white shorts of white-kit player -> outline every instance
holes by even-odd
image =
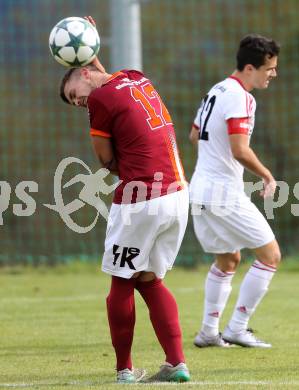
[[[172,268],[183,238],[186,228],[188,219],[189,197],[187,188],[180,191],[147,201],[130,204],[112,204],[108,219],[105,243],[105,250],[102,262],[102,271],[109,274],[128,279],[132,277],[134,273],[141,271],[154,272],[158,278],[163,278],[168,270]]]
[[[275,239],[274,235],[271,228],[263,215],[251,201],[248,197],[244,195],[233,205],[217,206],[192,204],[191,212],[193,216],[194,229],[196,236],[205,252],[216,253],[234,253],[244,248],[248,248],[252,249],[260,247],[269,243]]]

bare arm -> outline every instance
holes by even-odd
[[[273,196],[275,191],[276,186],[276,182],[270,171],[263,165],[249,145],[248,135],[244,134],[233,134],[229,136],[232,153],[235,159],[241,164],[248,170],[257,176],[263,179],[264,185],[264,190],[260,193],[264,197]]]
[[[116,175],[118,175],[118,169],[116,160],[114,155],[113,150],[112,144],[110,138],[103,137],[99,136],[91,136],[91,138],[93,146],[95,153],[99,160],[102,166],[107,169],[112,173]]]
[[[195,146],[197,145],[199,137],[199,129],[197,128],[193,125],[190,132],[189,137],[190,142]]]
[[[105,73],[106,72],[104,66],[102,65],[97,57],[95,57],[95,58],[92,62],[92,63],[101,73]],[[90,16],[85,16],[84,18],[88,21],[96,28],[96,24],[94,19]]]

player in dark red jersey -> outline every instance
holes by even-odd
[[[158,373],[150,379],[162,381],[188,381],[190,377],[183,353],[181,332],[176,301],[168,289],[163,285],[162,280],[167,270],[171,269],[182,241],[188,219],[188,192],[177,149],[174,130],[170,115],[153,85],[141,72],[124,70],[111,75],[106,72],[97,59],[91,66],[68,70],[61,84],[61,96],[64,101],[75,106],[88,108],[90,120],[90,133],[95,152],[103,166],[119,176],[121,184],[117,187],[108,220],[105,248],[101,270],[113,276],[110,292],[107,298],[107,307],[111,336],[116,355],[117,382],[122,383],[137,382],[144,377],[146,371],[134,369],[132,364],[131,355],[135,318],[134,289],[138,290],[148,307],[151,321],[158,339],[166,355],[165,362]]]

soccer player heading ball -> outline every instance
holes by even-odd
[[[274,40],[251,34],[241,40],[237,55],[237,68],[231,76],[212,87],[203,100],[196,117],[190,135],[191,142],[198,145],[198,159],[190,186],[190,200],[192,204],[195,233],[204,250],[215,254],[215,262],[211,267],[206,279],[204,310],[202,327],[194,341],[198,347],[216,346],[225,347],[230,343],[248,347],[271,347],[270,344],[257,339],[248,329],[248,321],[267,291],[281,257],[278,244],[270,227],[264,217],[244,193],[243,172],[245,168],[263,180],[262,196],[266,197],[274,195],[276,183],[270,171],[263,165],[249,145],[254,125],[256,102],[250,91],[267,88],[271,80],[277,76],[276,68],[279,51],[279,46]],[[255,254],[256,259],[247,273],[241,286],[238,299],[231,320],[221,336],[219,332],[219,321],[231,291],[231,282],[241,258],[240,252],[241,248],[251,248]]]
[[[134,289],[139,292],[148,307],[153,327],[166,356],[165,363],[160,370],[151,380],[184,382],[190,379],[182,348],[182,340],[176,301],[162,281],[167,270],[171,269],[181,244],[187,223],[189,198],[184,176],[178,153],[173,125],[169,114],[158,93],[148,78],[138,71],[132,70],[125,70],[109,75],[97,59],[92,64],[85,67],[71,69],[66,74],[61,85],[61,96],[64,101],[75,106],[88,108],[90,120],[90,134],[94,149],[102,165],[119,176],[122,181],[116,190],[109,216],[102,266],[102,270],[112,276],[111,288],[107,300],[107,307],[111,336],[116,355],[117,382],[122,383],[137,382],[145,376],[144,370],[133,369],[131,354],[135,320],[135,312]],[[94,24],[93,20],[89,17],[89,21]]]

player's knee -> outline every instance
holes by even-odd
[[[241,259],[241,253],[239,252],[237,252],[233,254],[233,259],[234,259],[233,261],[238,265],[240,263]]]
[[[278,266],[279,262],[280,264],[281,258],[281,253],[279,249],[280,248],[278,248],[274,250],[271,255],[271,261],[270,265],[271,264],[274,266]]]
[[[230,266],[233,272],[236,268],[237,268],[241,260],[241,256],[240,252],[236,252],[231,255],[230,262]]]
[[[226,272],[234,272],[237,268],[241,260],[241,256],[240,252],[235,252],[237,253],[230,253],[216,256],[216,265],[221,271]]]
[[[273,249],[262,258],[260,259],[258,259],[268,265],[276,267],[278,266],[281,260],[281,253],[279,247]]]
[[[143,272],[145,271],[139,273],[141,274],[138,277],[138,281],[143,282],[148,282],[153,280],[157,278],[156,277],[155,273],[151,272]]]
[[[133,279],[135,279],[139,278],[140,274],[141,276],[141,272],[136,272],[136,274],[135,272],[131,278]]]

